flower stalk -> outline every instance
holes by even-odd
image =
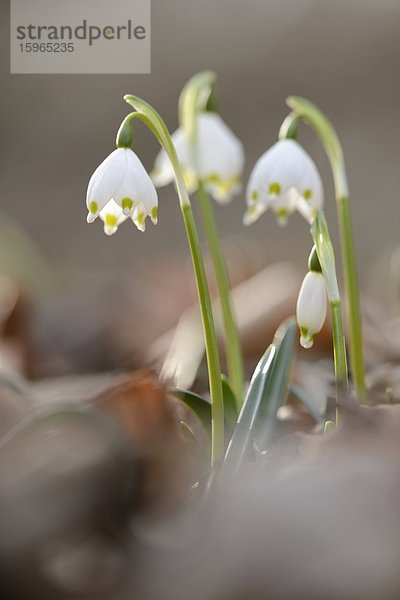
[[[231,287],[211,201],[204,181],[199,176],[198,187],[198,205],[203,228],[209,249],[215,275],[222,316],[224,331],[225,351],[229,381],[235,396],[237,408],[241,407],[244,395],[244,370],[239,335],[236,324],[231,299]],[[210,109],[210,98],[215,109],[215,74],[210,71],[203,71],[192,77],[183,88],[179,101],[180,125],[184,130],[191,144],[194,156],[198,159],[198,149],[197,145],[198,133],[196,125],[199,114]]]
[[[349,336],[350,360],[355,392],[358,398],[362,400],[366,396],[365,373],[361,316],[357,270],[351,220],[348,185],[342,148],[335,130],[331,123],[316,106],[307,100],[296,96],[292,96],[287,99],[287,103],[293,112],[287,118],[285,127],[286,129],[299,118],[305,121],[315,132],[321,141],[329,160],[333,176],[340,234],[343,265],[349,322]]]
[[[239,410],[243,401],[244,383],[244,373],[240,342],[232,307],[231,298],[231,289],[228,272],[226,266],[219,239],[218,231],[210,198],[201,181],[198,192],[198,205],[203,227],[206,237],[213,265],[220,303],[225,335],[225,347],[228,375],[231,386],[234,393],[237,407]]]
[[[117,140],[120,135],[126,135],[125,130],[130,125],[133,119],[139,119],[151,130],[170,159],[173,170],[174,178],[184,222],[193,265],[204,335],[209,381],[212,412],[212,432],[211,455],[212,465],[217,465],[224,457],[224,412],[221,373],[216,334],[210,296],[201,249],[199,238],[188,194],[185,186],[176,151],[167,128],[160,115],[147,102],[133,95],[126,95],[123,99],[136,110],[127,116],[121,126]]]

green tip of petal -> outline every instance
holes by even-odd
[[[146,227],[146,225],[145,221],[146,215],[144,212],[141,212],[136,215],[133,220],[136,226],[140,231],[144,232]]]
[[[153,224],[157,224],[158,220],[158,207],[156,206],[152,208],[151,213],[151,219],[153,223]]]
[[[277,182],[274,182],[270,184],[268,190],[268,194],[273,195],[279,196],[281,192],[281,184]]]
[[[311,337],[307,337],[301,336],[300,338],[300,342],[301,346],[305,349],[310,349],[313,345],[313,338]]]
[[[220,176],[217,174],[219,173],[211,173],[205,177],[204,180],[205,183],[211,183],[216,184],[220,182]]]
[[[277,221],[279,226],[284,226],[286,225],[288,220],[289,214],[288,210],[285,208],[280,208],[276,213]]]
[[[312,190],[308,188],[304,191],[303,196],[305,200],[310,200],[312,197]]]
[[[257,190],[253,190],[250,196],[250,198],[252,202],[256,202],[258,200],[259,196],[259,192]]]
[[[87,216],[87,222],[90,223],[91,223],[97,218],[98,214],[98,206],[97,202],[93,201],[91,201],[89,205],[89,212]]]
[[[300,344],[303,348],[308,349],[309,349],[313,346],[314,340],[314,336],[311,335],[306,327],[300,327],[300,333],[301,335],[300,340]]]
[[[123,213],[125,216],[129,216],[132,210],[133,204],[134,204],[132,199],[127,197],[124,197],[121,202],[121,206]]]

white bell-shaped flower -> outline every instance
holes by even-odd
[[[137,221],[143,223],[148,215],[155,225],[157,221],[158,200],[156,190],[152,181],[136,154],[130,148],[118,148],[111,153],[99,166],[92,175],[88,185],[86,200],[88,211],[87,222],[92,223],[99,214],[103,213],[105,225],[109,234],[114,233],[121,221],[121,215],[113,204],[118,206],[125,217],[137,215]],[[105,222],[108,214],[108,224]],[[139,228],[143,231],[143,225]]]
[[[270,208],[276,215],[279,224],[284,225],[291,214],[297,210],[311,223],[317,212],[323,205],[323,188],[321,179],[315,163],[297,142],[291,139],[285,139],[277,142],[258,159],[250,175],[246,196],[248,208],[244,216],[243,223],[247,225],[256,221],[263,212]]]
[[[314,271],[309,271],[304,279],[299,293],[296,310],[297,320],[300,331],[300,343],[305,348],[311,348],[313,344],[315,335],[320,332],[325,321],[327,309],[327,297],[325,283],[322,273]]]
[[[189,139],[185,131],[181,128],[175,131],[172,138],[184,176],[189,193],[191,193],[197,189],[200,179],[214,199],[221,203],[228,203],[232,196],[240,191],[241,187],[240,180],[244,164],[244,153],[242,144],[217,113],[209,112],[200,112],[196,120],[196,130],[193,144]],[[158,186],[166,185],[173,180],[172,168],[168,157],[162,149],[156,159],[152,176],[154,183]]]

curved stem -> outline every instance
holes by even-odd
[[[239,411],[243,401],[244,377],[244,371],[239,337],[234,317],[233,309],[231,301],[231,288],[227,269],[221,247],[216,223],[210,198],[202,182],[200,180],[198,192],[198,203],[203,225],[213,264],[218,291],[220,301],[225,333],[225,349],[228,373],[229,380],[235,395],[236,405]]]
[[[175,149],[168,130],[160,115],[148,103],[137,97],[129,95],[123,98],[135,108],[136,112],[129,115],[124,120],[137,118],[143,121],[154,134],[169,157],[173,168],[175,183],[179,199],[193,265],[203,329],[208,370],[211,403],[212,409],[212,437],[211,458],[213,466],[223,460],[224,452],[224,412],[220,365],[216,334],[209,291],[199,238],[188,194],[186,189]]]
[[[352,231],[347,179],[342,148],[335,130],[330,122],[317,107],[307,100],[303,98],[293,96],[287,99],[288,106],[294,111],[294,115],[303,119],[315,132],[320,139],[328,157],[333,175],[340,233],[341,245],[349,322],[350,359],[355,390],[357,397],[364,399],[366,394],[361,315],[354,243]]]

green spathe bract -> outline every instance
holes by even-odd
[[[317,252],[320,265],[324,276],[327,293],[331,312],[335,375],[338,386],[347,386],[347,382],[348,376],[345,341],[341,310],[341,302],[337,280],[335,262],[334,252],[330,237],[326,220],[323,211],[319,210],[311,228],[311,232]]]

